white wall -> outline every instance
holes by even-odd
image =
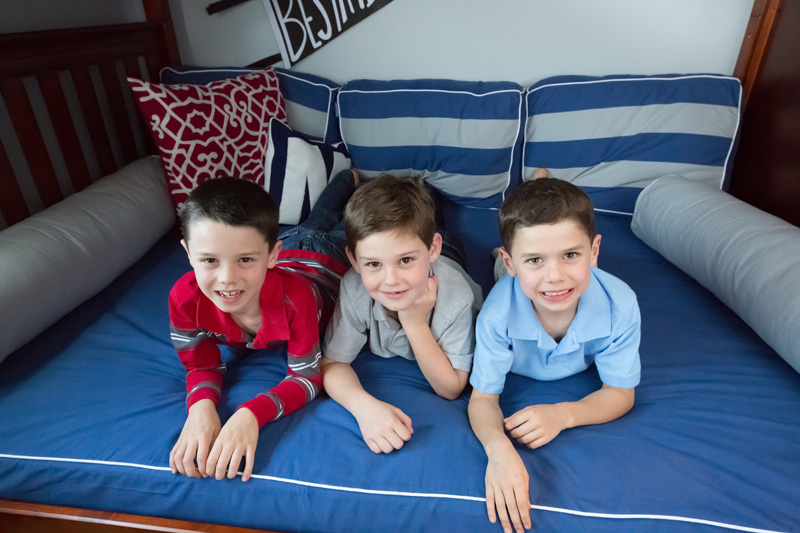
[[[340,83],[357,78],[381,79],[431,77],[477,80],[511,80],[526,85],[548,76],[560,74],[604,75],[621,73],[644,74],[702,72],[732,74],[754,0],[395,0],[294,67],[298,70],[318,74]],[[204,10],[211,0],[169,0],[184,64],[243,66],[280,52],[262,0],[253,0],[219,14],[209,15]],[[0,20],[0,32],[17,31],[144,20],[140,0],[3,0],[4,13]]]
[[[213,66],[244,66],[280,52],[270,25],[266,10],[261,0],[253,0],[219,13],[208,15],[206,8],[213,0],[170,0],[170,7],[175,27],[182,63],[188,65]]]
[[[673,72],[705,72],[732,74],[753,1],[748,0],[509,0],[490,2],[475,0],[396,0],[299,64],[298,69],[330,77],[338,81],[361,77],[377,78],[440,77],[485,80],[512,80],[525,85],[548,76],[562,74],[651,74]],[[354,60],[332,64],[335,57],[348,57]]]
[[[0,18],[0,33],[8,33],[44,30],[97,25],[116,24],[145,21],[145,14],[140,0],[1,0],[0,7],[2,11]]]

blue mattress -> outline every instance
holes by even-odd
[[[398,358],[383,361],[365,352],[353,363],[367,391],[403,409],[413,420],[415,434],[400,452],[376,456],[364,445],[354,418],[337,403],[324,397],[261,430],[253,478],[245,484],[238,480],[192,479],[169,473],[168,456],[185,420],[185,372],[168,339],[168,290],[189,266],[176,234],[169,234],[115,283],[0,364],[0,498],[283,531],[501,531],[500,525],[487,522],[484,498],[485,454],[468,426],[468,392],[451,402],[434,395],[415,363]],[[533,526],[538,531],[800,531],[800,376],[714,296],[636,238],[616,197],[607,208],[599,204],[598,231],[603,234],[599,266],[622,278],[637,292],[642,312],[642,378],[631,413],[612,423],[568,430],[540,450],[518,448],[530,474]],[[239,404],[281,380],[286,374],[285,354],[279,350],[224,353],[229,369],[220,408],[223,422]],[[507,414],[530,404],[578,399],[601,386],[594,366],[582,374],[554,382],[536,382],[512,374],[500,399]],[[470,267],[488,288],[492,262],[487,251],[496,241],[496,211],[466,209],[448,214],[469,230]],[[605,192],[592,198],[603,205]]]

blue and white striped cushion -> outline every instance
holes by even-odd
[[[338,102],[342,137],[352,158],[352,165],[368,178],[387,172],[397,176],[420,175],[459,204],[476,207],[499,207],[505,190],[520,180],[521,144],[522,87],[512,82],[470,82],[446,80],[401,80],[390,81],[356,80],[344,85],[339,92]]]
[[[341,142],[338,123],[335,113],[335,101],[339,87],[331,81],[321,77],[280,68],[275,68],[286,107],[288,125],[295,131],[306,135],[315,140],[331,144]],[[236,76],[261,69],[231,67],[212,68],[204,67],[180,66],[178,67],[165,67],[160,73],[161,82],[169,84],[203,84]]]
[[[662,175],[675,174],[719,188],[724,187],[726,174],[739,124],[741,95],[741,86],[736,78],[718,75],[667,75],[663,76],[556,77],[545,79],[532,86],[526,93],[527,115],[523,161],[523,179],[528,179],[537,168],[548,168],[553,176],[584,186],[606,187],[619,186],[643,187]]]

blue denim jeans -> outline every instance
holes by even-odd
[[[346,241],[344,229],[343,214],[347,202],[355,189],[352,172],[348,169],[340,172],[327,184],[311,210],[306,220],[297,225],[280,232],[278,237],[283,243],[283,249],[307,250],[331,256],[346,265],[350,264],[345,253]]]
[[[308,218],[299,225],[288,228],[279,234],[279,239],[283,241],[283,249],[309,250],[330,256],[345,264],[349,264],[345,251],[346,243],[343,216],[344,208],[355,189],[352,172],[348,169],[340,172],[328,183],[309,214]],[[446,230],[445,220],[441,206],[441,193],[426,183],[426,187],[434,200],[436,230],[442,237],[442,254],[459,264],[466,270],[465,250],[457,237]]]

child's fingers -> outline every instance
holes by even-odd
[[[221,448],[216,441],[209,454],[208,458],[206,462],[206,472],[208,476],[216,476],[216,471],[219,463],[220,455],[222,451],[222,446]]]
[[[180,470],[176,458],[180,456],[180,452],[183,445],[182,441],[179,440],[170,452],[169,461],[170,468],[173,474],[180,472]]]
[[[487,484],[486,487],[486,500],[487,514],[489,519],[491,523],[496,523],[497,515],[495,509],[495,501],[493,488]]]
[[[195,456],[197,448],[197,441],[192,441],[186,448],[182,459],[183,473],[190,477],[199,477],[195,465]]]
[[[398,417],[408,432],[408,436],[403,438],[405,441],[409,440],[411,435],[413,432],[412,422],[411,418],[398,408],[395,408],[395,412]]]
[[[201,440],[198,447],[197,454],[197,466],[199,473],[202,477],[207,477],[207,463],[209,452],[210,447],[210,443]]]
[[[513,487],[509,487],[503,492],[503,496],[508,512],[508,516],[516,531],[520,533],[524,530],[523,522],[521,510],[518,504],[518,496]],[[504,528],[508,526],[504,523]]]
[[[502,526],[506,533],[510,533],[511,529],[511,522],[506,507],[505,499],[502,491],[496,491],[495,494],[495,507]]]
[[[525,529],[531,529],[530,512],[530,501],[527,486],[520,490],[515,490],[516,502],[517,509],[520,515],[521,522]]]
[[[373,439],[365,439],[365,441],[372,452],[378,454],[382,453],[382,451],[375,440]]]
[[[245,468],[243,472],[242,479],[243,482],[248,480],[251,477],[254,466],[254,449],[248,449],[245,458]]]
[[[228,469],[227,474],[228,479],[234,479],[238,473],[239,467],[241,463],[242,458],[245,454],[245,453],[240,446],[237,446],[231,456]]]
[[[229,465],[231,458],[232,452],[228,446],[223,446],[220,452],[215,471],[215,477],[218,481],[222,479],[226,476]]]
[[[517,426],[512,429],[510,428],[509,434],[512,438],[519,439],[523,438],[527,435],[534,433],[541,434],[542,430],[537,421],[533,420],[528,420],[522,424]]]

